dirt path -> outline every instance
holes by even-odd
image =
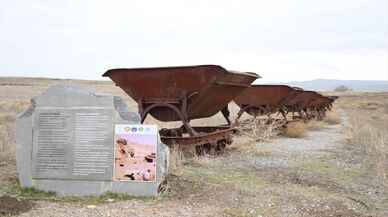
[[[367,194],[368,188],[358,182],[357,178],[361,175],[357,164],[347,162],[345,156],[343,147],[345,114],[341,124],[328,126],[324,129],[309,132],[305,138],[295,139],[279,137],[268,143],[256,144],[261,152],[252,155],[236,151],[232,151],[214,159],[205,158],[193,160],[183,167],[180,176],[169,176],[170,191],[158,199],[144,200],[135,199],[99,204],[73,203],[61,203],[49,201],[36,201],[33,209],[19,216],[54,216],[58,217],[79,216],[152,216],[157,217],[168,216],[230,216],[234,217],[265,216],[293,216],[297,217],[308,216],[320,217],[327,216],[376,216],[384,216],[384,210],[373,204],[371,199]],[[236,142],[242,141],[247,138],[237,138]]]
[[[344,136],[344,128],[347,122],[345,114],[343,112],[342,115],[341,124],[331,125],[325,125],[324,128],[318,130],[310,131],[302,138],[295,138],[279,137],[269,142],[257,144],[259,150],[269,150],[272,154],[267,158],[259,157],[256,163],[258,166],[262,165],[262,167],[289,167],[297,163],[322,157],[336,150],[341,146],[345,139]]]

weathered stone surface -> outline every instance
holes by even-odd
[[[30,107],[18,116],[16,123],[17,161],[17,170],[20,183],[22,187],[33,187],[40,190],[56,192],[60,195],[97,195],[107,192],[125,193],[136,196],[156,196],[160,185],[163,181],[167,172],[169,149],[159,141],[157,148],[156,175],[156,182],[137,182],[113,181],[114,137],[114,124],[140,124],[140,119],[137,113],[129,112],[127,106],[120,97],[103,94],[97,94],[80,88],[68,86],[53,86],[41,95],[32,99]]]

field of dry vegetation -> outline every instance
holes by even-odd
[[[234,137],[234,142],[223,155],[215,157],[207,156],[186,158],[178,149],[171,150],[170,169],[166,191],[158,198],[133,198],[121,195],[109,194],[99,197],[76,198],[70,197],[61,198],[54,195],[29,189],[20,189],[17,184],[15,153],[15,119],[17,114],[28,107],[30,98],[36,96],[53,84],[73,84],[124,97],[128,104],[130,111],[137,111],[137,105],[118,88],[108,81],[86,81],[16,78],[0,78],[0,198],[10,197],[18,199],[15,205],[0,202],[0,215],[41,216],[223,216],[237,217],[292,216],[298,217],[311,216],[317,217],[336,216],[350,217],[355,216],[373,216],[384,217],[388,215],[388,93],[342,93],[334,108],[323,121],[292,122],[283,128],[279,122],[273,121],[269,123],[262,119],[250,120],[248,115],[244,114],[239,134]],[[194,125],[211,125],[224,124],[223,117],[219,114],[211,118],[193,121]],[[147,118],[146,123],[156,123],[164,127],[175,126],[179,123],[161,123],[151,118]],[[236,105],[231,105],[233,118],[238,110]],[[340,93],[326,93],[331,95]]]
[[[340,101],[339,106],[348,112],[349,122],[345,132],[346,136],[346,148],[350,150],[354,160],[359,162],[365,169],[369,170],[372,175],[376,177],[375,181],[377,185],[387,188],[388,186],[388,179],[387,175],[388,171],[388,96],[384,93],[367,93],[363,94],[352,94],[343,97],[344,99]]]

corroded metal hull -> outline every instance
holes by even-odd
[[[229,71],[220,66],[214,65],[202,65],[198,66],[169,67],[155,68],[113,69],[107,71],[103,76],[109,77],[123,90],[138,103],[142,123],[148,114],[161,121],[182,121],[183,127],[176,129],[162,129],[160,133],[162,141],[169,146],[178,145],[182,147],[192,146],[196,148],[197,152],[201,154],[205,152],[212,152],[223,149],[226,145],[232,143],[231,136],[235,130],[230,127],[229,112],[226,105],[231,101],[250,85],[250,84],[260,76],[253,73],[248,73]],[[191,127],[190,120],[209,117],[221,111],[228,123],[228,126],[208,127]]]

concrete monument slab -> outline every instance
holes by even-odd
[[[35,97],[31,100],[31,106],[17,117],[16,126],[16,137],[17,149],[16,153],[18,178],[22,187],[33,187],[40,190],[56,192],[60,195],[98,195],[106,192],[125,193],[136,196],[158,196],[158,190],[166,175],[168,166],[168,147],[161,143],[156,132],[155,136],[155,151],[144,157],[140,155],[145,153],[140,151],[135,158],[134,154],[126,155],[126,148],[119,149],[124,153],[124,157],[130,159],[126,162],[141,162],[150,174],[152,167],[145,163],[152,163],[154,174],[143,175],[146,181],[132,181],[134,174],[126,174],[130,178],[118,180],[114,178],[115,164],[124,166],[117,162],[117,147],[115,135],[115,126],[138,126],[143,129],[140,123],[140,118],[137,113],[129,112],[127,106],[120,97],[104,94],[99,94],[73,86],[53,86],[39,96]],[[149,148],[142,148],[140,143],[133,142],[129,145],[134,146],[136,150],[154,150]],[[152,181],[149,177],[155,177]]]

